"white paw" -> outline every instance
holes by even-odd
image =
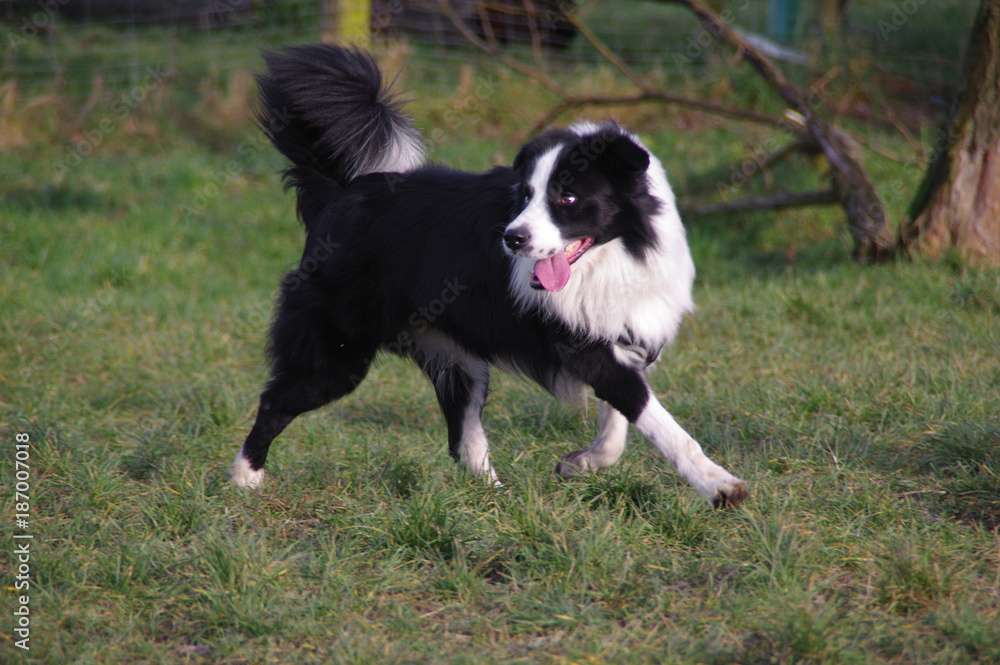
[[[262,485],[264,477],[264,469],[253,470],[250,465],[249,461],[240,453],[230,468],[230,473],[232,481],[238,486],[253,489],[257,489]]]
[[[588,475],[590,468],[587,450],[580,450],[564,455],[556,466],[555,471],[556,475],[564,479],[579,478]]]
[[[499,479],[497,474],[491,465],[488,471],[485,475],[488,484],[497,489],[503,487],[503,483]]]
[[[715,508],[729,508],[737,506],[745,500],[749,495],[749,490],[746,482],[727,473],[726,477],[714,483],[710,491],[703,493],[708,502]]]

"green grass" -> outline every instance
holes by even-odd
[[[14,560],[4,571],[2,662],[109,663],[982,663],[1000,661],[1000,447],[1000,274],[952,262],[855,266],[840,212],[832,208],[686,220],[699,272],[696,310],[650,379],[666,405],[718,460],[751,483],[752,498],[733,511],[711,511],[637,435],[619,467],[580,482],[557,482],[551,473],[559,456],[590,440],[596,409],[561,405],[522,380],[497,374],[484,420],[506,488],[498,492],[459,472],[449,459],[433,393],[415,367],[393,358],[383,360],[354,395],[322,411],[299,418],[275,444],[262,492],[243,492],[229,483],[226,469],[250,426],[265,371],[261,356],[270,306],[281,272],[295,266],[302,244],[291,195],[281,193],[273,151],[253,148],[257,133],[243,121],[222,125],[169,88],[159,106],[144,104],[67,174],[54,167],[83,143],[65,145],[54,128],[93,129],[108,110],[72,120],[41,112],[30,140],[5,150],[0,165],[0,462],[2,514],[12,525],[15,433],[31,436],[31,652],[23,654],[10,637]],[[770,134],[743,126],[711,127],[698,117],[644,109],[620,111],[661,157],[682,197],[717,195],[715,184]],[[540,107],[545,95],[503,76],[501,91],[450,125],[445,116],[469,98],[467,85],[420,98],[414,107],[424,131],[447,130],[434,156],[471,169],[511,158],[521,130],[502,119]],[[864,128],[876,145],[907,156],[902,164],[868,152],[867,163],[894,216],[905,208],[914,156],[898,134]],[[775,187],[806,189],[823,179],[805,158],[774,169]],[[739,195],[768,187],[756,180]],[[220,176],[235,161],[237,177]]]

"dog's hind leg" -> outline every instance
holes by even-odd
[[[243,487],[256,488],[263,482],[264,466],[271,443],[298,415],[321,407],[353,391],[365,376],[374,353],[369,351],[348,353],[346,345],[332,350],[323,358],[323,362],[306,370],[291,369],[279,359],[275,366],[273,377],[261,396],[255,423],[231,467],[231,477],[236,484]]]
[[[449,451],[454,460],[475,475],[484,476],[495,485],[501,485],[490,462],[489,445],[480,417],[488,395],[490,370],[487,362],[470,354],[442,335],[424,335],[412,356],[433,384],[439,404],[447,424]]]
[[[569,478],[583,475],[589,470],[595,470],[612,466],[619,460],[625,449],[629,422],[627,418],[605,401],[599,401],[598,416],[599,433],[587,449],[576,451],[562,457],[556,468],[556,474],[565,478]]]
[[[484,476],[495,485],[499,486],[500,482],[490,460],[489,443],[480,417],[487,398],[489,383],[489,367],[484,361],[472,364],[455,365],[440,371],[435,381],[435,392],[447,424],[450,455],[462,466],[475,475]]]

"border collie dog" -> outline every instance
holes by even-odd
[[[587,448],[564,456],[555,471],[566,478],[613,465],[623,455],[629,423],[651,441],[699,495],[715,506],[736,506],[748,496],[747,484],[713,462],[658,401],[643,375],[674,336],[683,315],[691,310],[694,269],[683,228],[662,166],[638,138],[614,123],[582,123],[545,132],[522,147],[511,167],[497,167],[485,173],[468,173],[424,162],[421,136],[384,83],[372,56],[356,49],[319,45],[288,48],[265,56],[267,71],[259,76],[259,126],[292,164],[284,173],[307,233],[300,267],[284,276],[269,337],[270,379],[261,396],[255,422],[232,467],[232,478],[239,486],[259,487],[270,444],[295,417],[350,393],[365,376],[377,352],[386,351],[411,358],[431,381],[447,426],[450,455],[465,468],[498,484],[481,418],[492,366],[526,375],[559,398],[575,399],[589,386],[599,400],[599,434]]]

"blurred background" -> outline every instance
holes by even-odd
[[[0,4],[0,27],[3,31],[0,99],[7,113],[20,105],[47,106],[66,105],[80,114],[142,82],[151,69],[164,74],[170,86],[200,95],[210,105],[213,96],[249,95],[248,73],[260,67],[260,50],[284,44],[339,40],[404,51],[409,75],[452,79],[462,64],[491,57],[474,49],[446,16],[437,1],[373,0],[285,0],[267,3],[247,0],[3,0]],[[894,111],[919,116],[941,110],[957,80],[965,41],[978,3],[967,0],[731,0],[706,3],[744,32],[769,40],[771,52],[803,80],[825,75],[843,90],[836,111],[881,120]],[[702,96],[717,97],[724,92],[710,87],[734,76],[732,50],[715,42],[689,11],[669,3],[629,0],[577,2],[570,0],[452,0],[449,5],[481,36],[487,29],[515,55],[562,73],[568,68],[605,64],[598,52],[559,14],[568,13],[586,25],[623,60],[642,74],[655,73],[671,86],[697,81]],[[891,109],[893,102],[905,102],[905,109]],[[18,140],[8,133],[3,141]]]
[[[386,70],[408,89],[409,108],[426,136],[432,157],[462,168],[481,168],[513,158],[513,145],[545,126],[582,118],[615,118],[642,134],[664,161],[688,214],[717,211],[712,205],[775,192],[824,192],[830,176],[803,145],[785,152],[787,133],[775,128],[788,106],[727,44],[719,43],[689,10],[671,2],[542,0],[310,0],[255,2],[248,0],[5,0],[0,3],[3,45],[0,73],[0,148],[66,147],[64,158],[51,157],[55,184],[88,154],[147,153],[162,141],[194,140],[211,151],[240,151],[241,177],[252,171],[263,146],[255,144],[252,159],[244,159],[255,95],[253,73],[261,68],[261,51],[281,45],[322,41],[360,44],[373,50]],[[968,0],[713,0],[705,3],[813,97],[822,115],[844,126],[869,160],[869,173],[892,221],[902,217],[932,156],[933,139],[961,80],[961,63],[978,3]],[[807,220],[808,238],[794,239],[784,251],[797,254],[802,245],[833,237],[844,246],[842,213],[816,213]],[[648,89],[685,99],[682,103],[611,103],[635,95],[637,79]],[[567,96],[601,103],[560,106]],[[709,107],[737,110],[737,115],[713,112]],[[795,234],[799,220],[778,235]]]

